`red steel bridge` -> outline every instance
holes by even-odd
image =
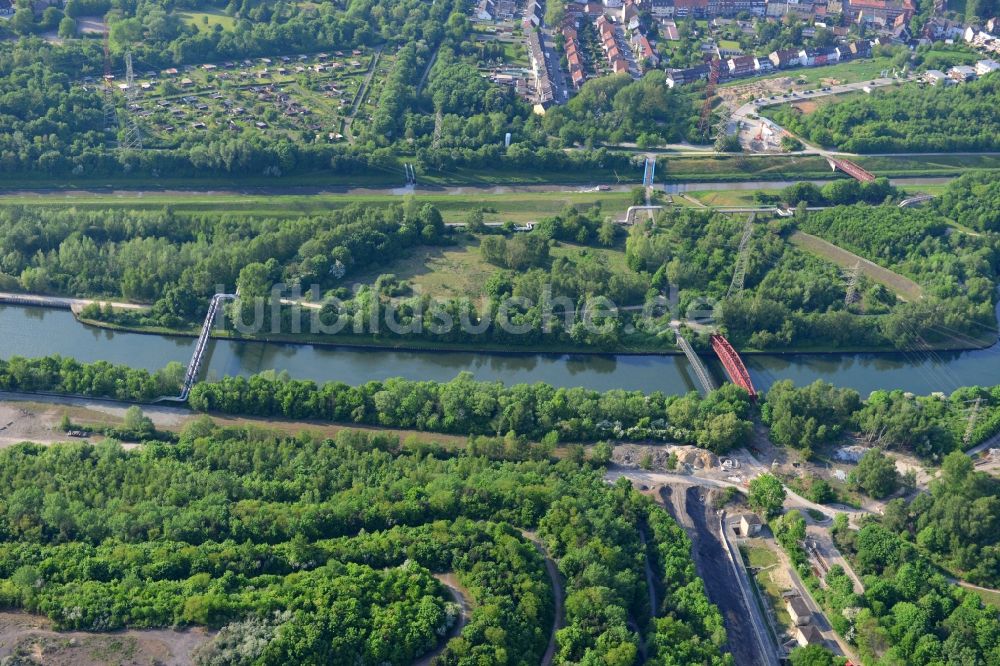
[[[739,355],[724,336],[717,334],[710,336],[712,348],[722,363],[729,378],[733,383],[747,391],[752,399],[756,399],[758,395],[747,370]]]
[[[876,176],[855,163],[849,160],[837,158],[830,156],[825,156],[832,169],[835,171],[839,169],[861,182],[871,182],[876,180]]]

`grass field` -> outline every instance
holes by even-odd
[[[755,206],[757,205],[753,195],[758,191],[773,195],[780,193],[781,189],[744,190],[716,189],[714,190],[700,190],[686,193],[690,196],[708,206],[719,207],[732,207]]]
[[[791,588],[786,574],[782,569],[779,556],[760,539],[751,539],[741,549],[748,567],[754,571],[754,578],[758,588],[773,611],[778,623],[782,629],[787,631],[792,625],[781,594]]]
[[[1000,592],[983,590],[972,588],[968,588],[970,589],[979,595],[983,602],[983,603],[994,607],[1000,609]]]
[[[458,245],[449,247],[431,246],[416,248],[407,256],[357,276],[354,282],[370,285],[380,274],[390,273],[410,282],[416,292],[444,299],[464,296],[475,299],[482,295],[486,280],[499,269],[484,261],[479,252],[479,240],[466,237]]]
[[[441,299],[460,297],[479,298],[489,277],[500,269],[484,260],[480,255],[478,238],[462,235],[458,244],[454,246],[428,246],[416,248],[406,257],[356,276],[353,282],[370,285],[381,274],[390,273],[401,279],[409,281],[417,293],[428,294]],[[596,248],[561,242],[550,249],[550,256],[554,258],[576,254],[581,251],[604,256],[613,270],[624,272],[628,270],[625,261],[625,253],[620,249]]]
[[[873,79],[878,77],[884,69],[891,69],[891,62],[889,58],[878,58],[871,60],[860,60],[819,67],[790,69],[768,76],[749,81],[761,81],[785,77],[793,78],[795,82],[794,88],[815,87],[821,83],[825,85],[832,85],[852,83]],[[732,87],[748,83],[748,79],[742,79],[725,84],[721,87]]]
[[[657,180],[669,182],[734,182],[752,180],[784,180],[797,181],[813,179],[827,179],[846,176],[833,174],[825,159],[818,155],[792,155],[782,154],[760,155],[688,155],[659,156],[657,163]],[[959,175],[971,169],[1000,170],[1000,155],[969,154],[935,154],[937,155],[861,156],[851,159],[877,175],[889,177],[925,177]]]
[[[213,31],[216,25],[220,25],[225,30],[231,30],[235,25],[235,19],[222,11],[209,9],[204,11],[189,11],[179,12],[178,15],[185,23],[197,27],[199,31],[207,33]]]
[[[905,301],[915,301],[922,297],[922,289],[918,284],[907,278],[891,271],[818,237],[797,230],[789,237],[789,241],[801,249],[808,251],[843,268],[851,268],[859,263],[861,272],[870,279],[883,285],[895,293]]]

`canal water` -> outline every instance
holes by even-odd
[[[209,345],[203,374],[208,380],[228,375],[248,375],[270,369],[287,371],[292,377],[319,381],[336,380],[351,384],[393,377],[421,380],[448,381],[464,370],[480,380],[498,380],[507,384],[541,382],[564,387],[580,386],[601,391],[616,388],[682,393],[696,389],[694,376],[685,358],[676,356],[505,354],[458,352],[414,352],[214,340]],[[856,388],[864,396],[873,390],[898,388],[922,394],[938,391],[950,392],[963,385],[992,385],[1000,383],[1000,345],[985,350],[929,354],[763,354],[744,357],[756,387],[762,391],[779,379],[789,378],[800,386],[820,378],[839,386]],[[187,364],[195,344],[195,339],[116,332],[81,325],[68,310],[0,305],[0,357],[61,355],[87,362],[102,360],[156,371],[172,360]],[[720,364],[708,364],[718,379],[723,377]]]

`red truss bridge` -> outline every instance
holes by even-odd
[[[828,155],[826,158],[832,169],[835,171],[839,169],[861,182],[871,182],[876,180],[876,176],[850,160],[836,158]]]
[[[747,391],[752,399],[756,399],[758,395],[747,370],[739,355],[724,336],[718,334],[710,336],[712,348],[722,363],[729,378],[733,383]]]

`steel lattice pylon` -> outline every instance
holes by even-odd
[[[753,223],[755,218],[755,214],[751,214],[748,219],[739,245],[735,264],[733,277],[726,296],[727,299],[742,292],[744,288],[745,276],[747,264],[748,245],[753,232]]]
[[[124,127],[124,135],[121,147],[124,150],[142,149],[142,137],[135,118],[134,109],[137,103],[138,93],[135,84],[131,53],[127,51],[125,55],[126,71],[126,109],[123,123]]]

